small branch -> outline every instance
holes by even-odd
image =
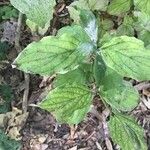
[[[102,127],[104,132],[104,137],[106,146],[108,150],[113,150],[113,148],[111,142],[109,138],[109,133],[107,124],[106,119],[109,115],[110,113],[109,109],[107,108],[100,114],[93,106],[90,112],[96,116],[98,120],[102,123]]]
[[[30,79],[29,74],[24,73],[25,83],[25,88],[23,97],[22,106],[23,113],[26,113],[27,111],[28,99],[29,91],[29,87]]]
[[[143,90],[144,89],[150,88],[150,83],[148,82],[142,82],[138,84],[133,87],[135,88],[139,91]]]
[[[15,42],[15,47],[18,53],[18,55],[21,51],[22,50],[20,44],[20,35],[22,23],[23,18],[23,14],[21,13],[19,13],[18,22],[16,31]]]
[[[23,97],[22,106],[23,113],[26,113],[27,111],[28,96],[29,94],[29,87],[30,79],[29,74],[24,73],[25,85],[24,93]],[[22,22],[23,18],[23,14],[21,13],[19,13],[18,21],[18,25],[16,31],[15,43],[15,47],[17,51],[18,55],[22,50],[22,49],[20,45],[20,37]]]
[[[0,6],[5,5],[9,5],[11,3],[9,2],[0,2]]]

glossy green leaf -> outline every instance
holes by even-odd
[[[130,10],[130,8],[132,5],[132,0],[112,0],[110,4],[111,5],[109,5],[107,10],[109,14],[113,15],[117,15],[117,16],[122,14]]]
[[[115,37],[111,39],[112,40],[104,44],[101,48],[102,49],[101,52],[103,58],[105,62],[109,67],[113,69],[117,72],[124,77],[128,77],[139,80],[149,80],[150,76],[150,62],[149,64],[150,56],[150,51],[145,49],[144,47],[144,43],[140,40],[137,39],[133,37],[123,36],[119,37]]]
[[[126,111],[130,111],[132,110],[138,105],[139,101],[139,95],[137,90],[135,90],[131,84],[125,81],[123,81],[123,78],[113,70],[108,68],[107,69],[106,73],[101,83],[100,90],[101,96],[105,101],[106,102],[113,108],[119,110]]]
[[[44,37],[41,41],[37,42],[34,42],[28,45],[19,55],[16,59],[13,64],[14,68],[15,66],[19,69],[29,73],[33,73],[43,75],[50,75],[54,73],[60,73],[62,74],[67,72],[68,71],[73,70],[77,68],[81,62],[85,61],[88,56],[93,49],[93,46],[88,36],[83,29],[79,26],[73,26],[69,27],[66,27],[61,29],[58,34],[57,37],[52,36]]]
[[[139,126],[133,118],[125,115],[122,115],[118,113],[111,117],[111,118],[108,125],[109,127],[110,134],[113,141],[117,144],[119,144],[120,148],[124,150],[147,150],[146,141],[145,143],[144,137],[144,133],[142,127]]]
[[[43,28],[47,22],[51,22],[50,21],[53,17],[54,7],[56,3],[55,0],[41,0],[43,1],[39,0],[10,0],[11,4],[17,9],[24,14],[26,14],[27,18],[33,22],[34,22],[39,25],[39,26]]]
[[[140,11],[145,13],[150,16],[150,1],[148,0],[134,0],[134,4],[136,9],[140,10]]]
[[[109,2],[109,0],[78,0],[80,1],[76,1],[71,4],[73,6],[77,6],[79,8],[88,10],[92,10],[92,11],[96,10],[105,11],[107,8],[107,6]]]
[[[73,83],[75,84],[66,84],[65,86],[59,87],[56,88],[51,91],[50,92],[47,96],[46,99],[42,101],[39,105],[41,108],[54,113],[54,114],[58,120],[62,122],[65,121],[70,120],[69,118],[74,116],[72,115],[76,115],[77,111],[78,110],[86,108],[90,106],[91,104],[92,97],[91,93],[87,87],[81,84]]]

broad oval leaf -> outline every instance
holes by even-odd
[[[141,80],[149,80],[150,78],[150,51],[145,49],[144,47],[144,43],[140,40],[137,39],[133,37],[123,36],[119,37],[115,37],[111,39],[111,41],[105,43],[101,48],[101,50],[102,56],[106,64],[111,68],[116,71],[121,75],[124,77],[130,77],[134,79]]]
[[[119,15],[126,12],[130,10],[130,8],[132,5],[132,0],[112,0],[110,4],[111,5],[109,5],[107,10],[109,14],[114,15]]]
[[[136,8],[142,12],[143,12],[150,16],[150,0],[134,0],[134,2],[135,8]]]
[[[132,110],[138,105],[139,101],[139,95],[137,91],[133,88],[131,84],[125,81],[123,81],[123,78],[113,70],[109,68],[107,68],[105,76],[102,80],[101,83],[101,88],[100,90],[101,96],[113,109],[125,111],[130,111]]]
[[[120,148],[124,150],[139,150],[137,149],[143,150],[147,150],[146,141],[145,143],[144,137],[144,133],[142,127],[140,127],[132,117],[124,115],[118,113],[111,117],[111,118],[108,125],[109,127],[110,135],[113,141],[117,144],[119,144]]]
[[[41,27],[43,28],[48,21],[49,23],[52,18],[53,16],[54,7],[56,3],[55,0],[41,0],[43,1],[39,0],[10,0],[11,4],[21,12],[24,14],[26,14],[27,18],[33,22],[37,24]]]
[[[81,62],[85,61],[85,59],[91,51],[92,49],[92,45],[90,45],[90,41],[91,42],[88,36],[83,29],[79,26],[74,26],[70,27],[64,27],[66,28],[60,30],[57,37],[52,36],[44,37],[41,41],[37,42],[34,42],[28,45],[19,55],[16,59],[13,64],[13,66],[28,73],[31,73],[43,75],[50,75],[54,73],[65,73],[68,71],[73,70],[77,68]],[[91,46],[87,48],[83,47],[83,44],[87,44]]]
[[[76,115],[76,113],[79,113],[81,109],[83,109],[88,107],[91,105],[92,95],[89,89],[85,86],[81,84],[74,83],[72,84],[67,84],[64,86],[58,87],[54,89],[47,95],[46,99],[42,101],[39,105],[41,108],[54,113],[58,119],[61,122],[69,120],[68,121],[69,124],[70,117],[74,115]],[[75,112],[78,110],[79,112]]]

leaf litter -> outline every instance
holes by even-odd
[[[80,123],[75,131],[73,139],[70,139],[70,127],[65,124],[59,125],[50,113],[48,113],[35,107],[29,107],[28,112],[24,114],[22,112],[20,103],[22,99],[22,93],[16,88],[20,88],[21,84],[15,82],[17,81],[21,83],[23,82],[22,76],[16,71],[10,69],[10,65],[9,63],[6,69],[0,71],[0,83],[3,82],[10,84],[14,92],[15,97],[11,105],[11,111],[0,115],[0,128],[4,129],[6,134],[13,139],[17,140],[21,140],[23,144],[21,150],[62,150],[60,149],[69,150],[87,150],[106,149],[111,150],[113,146],[113,148],[117,150],[118,146],[113,143],[112,142],[109,137],[109,133],[107,133],[107,125],[106,121],[108,116],[105,113],[104,106],[96,97],[95,102],[94,109],[98,111],[99,115],[103,118],[100,122],[98,116],[94,113],[89,113],[83,122]],[[150,125],[150,115],[149,111],[150,107],[150,88],[149,83],[142,83],[135,82],[135,85],[139,91],[141,95],[141,101],[137,108],[130,113],[135,116],[140,124],[144,127],[148,143],[150,144]],[[30,90],[29,100],[29,104],[34,103],[41,101],[41,94],[48,89],[48,86],[52,87],[51,82],[45,85],[45,81],[41,84],[41,88],[38,87],[42,81],[41,77],[35,75],[31,77]],[[15,34],[16,24],[12,23],[4,22],[7,24],[4,29],[3,36],[3,40],[7,40],[11,44],[13,44],[15,38]],[[60,25],[65,23],[68,24],[68,15],[63,15],[66,17],[58,17],[58,21],[52,22],[54,23],[52,28],[57,27],[57,29]],[[25,34],[21,36],[23,43],[22,45],[29,43],[31,39],[29,38],[30,34],[26,28]],[[65,13],[68,11],[64,11],[65,8],[62,1],[60,1],[59,6],[60,8],[58,12],[61,13]],[[54,30],[50,28],[51,32]],[[98,110],[104,110],[101,112]]]

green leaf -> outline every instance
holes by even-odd
[[[140,10],[140,11],[145,13],[150,16],[150,1],[148,0],[134,0],[134,4],[136,9]]]
[[[35,1],[27,0],[10,0],[11,4],[17,9],[24,14],[26,14],[27,18],[33,22],[37,24],[41,27],[43,28],[47,22],[51,22],[50,21],[53,17],[53,13],[55,4],[56,4],[55,0],[33,0]]]
[[[85,31],[91,39],[91,41],[92,41],[96,44],[98,37],[98,26],[97,21],[95,16],[91,11],[83,9],[74,9],[73,7],[69,7],[70,14],[73,14],[71,15],[71,16],[74,21],[75,24],[81,25],[84,29]],[[74,15],[73,15],[74,12],[76,14]]]
[[[142,31],[138,33],[138,38],[143,41],[145,46],[148,46],[150,43],[150,31],[144,30],[142,30]]]
[[[110,41],[111,41],[111,39],[117,36],[116,30],[111,30],[113,31],[108,31],[102,34],[101,32],[101,37],[98,42],[98,48],[102,47],[104,44]],[[102,31],[104,31],[103,29]]]
[[[110,19],[106,18],[102,18],[104,19],[100,19],[99,24],[99,39],[98,37],[99,41],[99,45],[101,41],[102,43],[102,39],[105,34],[109,32],[114,31],[113,28],[114,30],[114,22]]]
[[[0,115],[1,113],[5,113],[9,111],[10,111],[12,98],[13,98],[12,93],[12,89],[7,85],[0,85],[0,94],[1,92],[0,101]]]
[[[113,70],[109,68],[108,67],[105,76],[101,82],[100,90],[101,96],[110,106],[114,109],[125,111],[130,111],[132,110],[138,105],[139,101],[139,95],[137,91],[135,90],[131,84],[125,81],[123,81],[123,78]]]
[[[70,6],[67,7],[70,15],[70,18],[73,19],[73,20],[75,24],[80,24],[80,11],[75,8],[74,7],[70,5]]]
[[[137,17],[138,20],[135,24],[136,30],[138,31],[145,30],[150,31],[150,15],[146,14],[147,13],[139,12],[135,11],[134,13],[135,17]]]
[[[74,82],[79,83],[85,83],[86,81],[86,77],[84,73],[81,69],[77,68],[77,69],[70,71],[64,74],[59,74],[56,79],[54,83],[54,84],[56,87],[61,86],[66,84],[66,80],[67,82],[68,83],[76,83]]]
[[[106,66],[101,56],[102,55],[97,54],[95,59],[93,69],[93,73],[97,86],[99,87],[100,84],[103,79],[103,78],[105,75],[106,70]]]
[[[66,84],[65,86],[59,87],[56,88],[51,91],[50,92],[47,96],[45,100],[42,101],[39,105],[41,108],[51,112],[54,112],[54,114],[61,122],[66,121],[69,123],[70,117],[76,116],[77,110],[80,111],[78,112],[83,111],[79,109],[85,109],[91,105],[92,96],[91,93],[87,87],[81,84],[73,83],[75,84]],[[82,114],[83,116],[83,113]]]
[[[146,142],[145,142],[144,138],[144,134],[143,130],[136,122],[132,117],[124,115],[118,113],[114,115],[116,116],[112,116],[110,120],[108,126],[109,124],[109,129],[112,140],[116,143],[122,148],[120,149],[127,150],[147,150]]]
[[[88,36],[82,28],[83,27],[77,26],[73,26],[69,27],[65,27],[60,30],[57,36],[57,37],[52,36],[44,37],[41,41],[37,42],[34,42],[28,45],[19,55],[15,61],[14,60],[13,66],[15,66],[19,69],[29,73],[33,73],[43,75],[50,75],[54,73],[60,73],[62,74],[75,69],[79,66],[80,63],[86,61],[86,59],[89,55],[93,49],[93,46]]]
[[[117,35],[120,36],[125,35],[130,36],[134,36],[135,32],[134,34],[134,28],[133,27],[129,25],[125,26],[126,25],[122,25],[118,27],[117,31]]]
[[[108,66],[113,69],[117,72],[124,77],[128,77],[139,80],[149,80],[150,76],[150,66],[149,62],[150,58],[150,51],[145,49],[144,47],[144,43],[141,41],[133,37],[123,36],[119,37],[115,37],[111,39],[112,40],[104,44],[101,48],[101,53],[104,60],[107,65]]]
[[[14,8],[13,7],[8,5],[7,6],[3,5],[5,6],[1,6],[0,13],[0,18],[2,18],[4,20],[13,18],[17,18],[18,16],[18,11]]]
[[[90,105],[81,109],[79,109],[75,111],[71,114],[67,116],[64,116],[63,113],[64,113],[63,110],[61,111],[54,112],[56,113],[54,114],[57,120],[62,123],[66,123],[66,121],[69,125],[73,125],[76,124],[76,125],[80,123],[82,121],[83,121],[90,109]]]
[[[98,37],[98,28],[97,21],[94,14],[90,11],[86,10],[80,10],[80,16],[81,20],[80,24],[81,24],[88,35],[94,43],[96,43],[98,38],[97,35]]]
[[[107,6],[109,2],[109,0],[78,0],[80,1],[76,1],[71,4],[73,6],[77,6],[79,8],[89,10],[96,11],[94,10],[105,11],[107,8]]]
[[[135,32],[134,34],[135,30],[134,32],[134,25],[135,21],[133,17],[134,16],[130,16],[126,15],[123,20],[123,23],[118,27],[117,31],[117,35],[120,36],[125,35],[130,36],[134,36]]]
[[[116,15],[117,16],[122,14],[130,10],[130,8],[132,5],[132,0],[112,0],[109,6],[108,7],[107,12],[112,15]]]
[[[5,135],[4,131],[0,130],[0,150],[20,150],[21,146],[20,142],[14,140],[9,138],[9,137]]]
[[[37,24],[33,22],[28,19],[26,21],[27,26],[30,28],[33,35],[37,32],[38,34],[43,35],[46,33],[50,25],[50,23],[48,22],[44,25],[46,26],[42,28],[37,25]]]
[[[114,22],[112,20],[105,18],[106,19],[102,19],[100,24],[101,28],[105,30],[105,31],[112,30],[114,26]]]

